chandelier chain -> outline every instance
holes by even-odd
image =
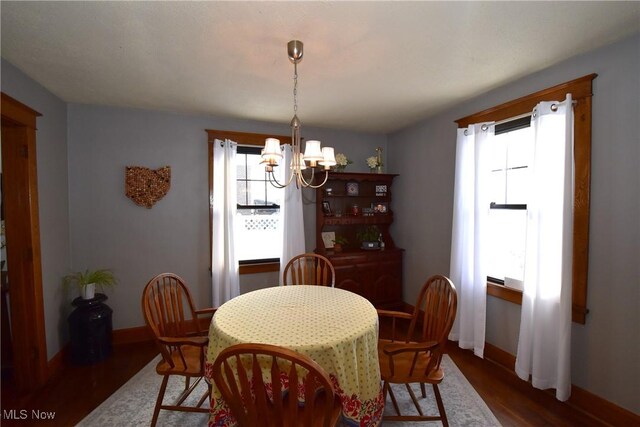
[[[298,78],[297,67],[297,63],[294,63],[294,86],[293,90],[294,100],[294,115],[297,114],[297,94]]]

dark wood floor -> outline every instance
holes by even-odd
[[[16,396],[8,381],[2,383],[1,407],[3,412],[12,409],[38,410],[55,412],[55,419],[51,421],[36,421],[28,419],[21,421],[2,419],[2,426],[29,425],[72,426],[76,424],[150,361],[158,353],[151,342],[116,346],[109,360],[87,367],[68,366],[42,389],[28,400]],[[520,380],[511,372],[489,361],[477,358],[469,351],[450,346],[448,352],[453,360],[490,408],[503,426],[600,426],[605,425],[566,404],[560,403],[549,393],[533,389],[530,385]],[[150,391],[155,396],[156,390]]]
[[[22,426],[36,425],[63,426],[74,426],[124,384],[159,353],[153,342],[140,343],[114,346],[112,354],[107,360],[90,366],[67,366],[40,390],[28,398],[17,396],[9,381],[3,381],[2,386],[1,405],[3,415],[1,423],[2,427],[15,425]],[[55,419],[51,421],[37,421],[31,419],[31,410],[37,410],[49,412],[55,412]],[[26,410],[27,420],[6,420],[6,411],[11,409]],[[157,389],[151,393],[157,393]]]
[[[514,372],[508,370],[493,362],[478,358],[469,350],[463,350],[451,344],[448,348],[449,355],[504,427],[515,426],[579,426],[583,427],[598,426],[605,426],[606,424],[565,403],[558,401],[554,394],[536,389],[516,376]]]

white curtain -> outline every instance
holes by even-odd
[[[237,202],[236,162],[237,144],[229,140],[215,140],[213,152],[213,213],[212,236],[212,297],[213,307],[218,307],[227,301],[239,295],[239,274],[234,245],[234,225]]]
[[[458,129],[456,153],[454,204],[450,278],[456,287],[458,294],[458,313],[449,338],[458,342],[461,348],[472,349],[477,356],[483,357],[485,337],[486,302],[486,286],[487,276],[485,259],[487,251],[486,227],[490,204],[488,188],[489,170],[488,163],[490,150],[486,148],[495,132],[493,123],[471,125],[468,129]]]
[[[305,240],[303,216],[302,190],[296,187],[294,177],[294,181],[284,189],[284,193],[281,219],[282,233],[282,250],[280,258],[280,281],[282,281],[285,266],[292,257],[305,252]],[[290,166],[292,155],[292,146],[288,144],[283,146],[283,155],[282,168],[285,170],[284,183],[289,182],[290,177],[292,172]]]
[[[573,171],[573,116],[571,95],[563,102],[543,102],[537,105],[532,116],[532,125],[535,139],[530,198],[527,204],[528,215],[524,286],[520,330],[516,363],[516,371],[519,377],[527,381],[531,377],[533,386],[541,389],[556,388],[556,398],[562,401],[569,399],[571,388],[570,365],[572,287]]]

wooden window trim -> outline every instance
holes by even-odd
[[[254,274],[268,272],[274,272],[280,270],[280,262],[271,262],[269,263],[243,264],[239,266],[239,274]]]
[[[475,123],[499,121],[530,112],[541,101],[564,100],[567,93],[571,93],[573,100],[577,102],[574,107],[574,147],[575,169],[574,219],[573,242],[573,261],[572,320],[577,323],[585,324],[587,309],[587,287],[589,228],[591,141],[592,111],[592,83],[598,74],[590,74],[574,80],[557,85],[456,120],[459,128],[465,128]],[[487,285],[487,294],[521,305],[522,292],[491,283]],[[515,294],[521,294],[518,298]]]
[[[498,284],[491,282],[487,282],[487,294],[516,304],[521,305],[522,303],[523,294],[522,291],[510,288],[503,285]]]
[[[241,145],[263,146],[265,139],[270,137],[279,139],[282,144],[291,144],[291,137],[287,136],[253,133],[240,132],[220,130],[211,130],[207,129],[208,158],[209,184],[209,251],[210,259],[212,259],[212,236],[213,214],[213,144],[215,140],[224,140],[229,139]],[[267,272],[280,271],[280,262],[273,262],[271,263],[247,264],[239,266],[239,274],[253,274]]]

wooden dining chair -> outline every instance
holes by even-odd
[[[210,385],[195,407],[182,405],[185,400],[196,387],[203,377],[208,337],[208,323],[203,325],[199,315],[213,315],[215,309],[211,308],[200,310],[195,309],[191,295],[183,279],[173,273],[162,273],[151,279],[144,288],[142,299],[142,309],[146,323],[152,332],[155,341],[159,348],[162,358],[156,366],[156,372],[163,377],[155,406],[151,425],[155,426],[161,409],[167,410],[191,412],[209,412],[209,407],[201,407],[210,394]],[[164,406],[163,401],[169,377],[173,375],[185,377],[185,388],[174,404]],[[197,380],[190,385],[192,377]]]
[[[317,285],[334,287],[335,283],[335,270],[328,258],[314,253],[305,253],[294,257],[288,262],[285,268],[283,276],[283,285]]]
[[[341,417],[342,408],[339,396],[335,393],[329,376],[320,365],[307,356],[285,348],[272,345],[248,343],[231,346],[222,351],[214,362],[212,375],[216,387],[229,407],[240,427],[269,426],[277,427],[294,426],[335,426]],[[280,380],[272,381],[273,377]]]
[[[456,316],[457,302],[457,294],[453,284],[446,276],[436,275],[429,278],[419,293],[413,314],[383,310],[377,310],[381,318],[388,317],[392,319],[391,340],[380,338],[378,349],[384,396],[390,395],[397,416],[384,416],[384,420],[407,421],[429,421],[440,420],[444,426],[448,426],[446,414],[438,386],[445,377],[441,362],[448,336]],[[411,387],[412,382],[420,384],[422,398],[426,397],[425,383],[432,384],[440,416],[425,416]],[[418,412],[418,415],[401,415],[391,384],[404,384]],[[402,339],[398,339],[396,328],[399,323],[398,318],[410,322],[407,334]]]

